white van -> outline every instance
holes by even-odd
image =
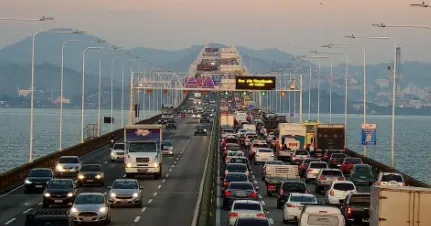
[[[341,212],[339,208],[334,207],[330,206],[318,205],[308,205],[310,206],[305,206],[299,218],[298,226],[344,226],[346,225],[344,217]]]

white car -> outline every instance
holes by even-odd
[[[325,169],[328,168],[328,164],[326,162],[320,161],[312,161],[308,166],[307,171],[306,169],[305,180],[306,182],[310,182],[311,180],[315,180],[321,169]]]
[[[229,150],[227,153],[227,155],[225,159],[225,161],[226,163],[230,161],[232,158],[233,157],[244,157],[244,152],[242,151],[233,151]]]
[[[250,148],[250,152],[248,152],[252,155],[254,155],[260,147],[261,148],[270,148],[268,144],[263,140],[254,140],[251,144]]]
[[[381,172],[377,177],[375,184],[381,186],[406,186],[404,179],[402,174],[398,173],[386,172]]]
[[[321,226],[324,221],[324,225],[339,226],[345,226],[346,224],[345,219],[339,208],[330,206],[314,205],[308,205],[310,206],[305,206],[303,211],[300,215],[298,225],[305,226]]]
[[[110,156],[110,158],[111,162],[116,161],[124,161],[124,154],[125,144],[123,143],[115,143],[111,149]]]
[[[254,156],[254,164],[256,165],[260,163],[264,163],[267,161],[274,161],[274,154],[272,149],[268,148],[258,148],[255,155]]]
[[[309,158],[310,156],[308,152],[304,150],[298,150],[294,151],[294,152],[292,156],[291,161],[294,164],[298,164],[302,162],[305,158]]]
[[[80,158],[77,156],[63,156],[61,157],[60,157],[55,167],[54,172],[56,177],[61,176],[59,177],[66,176],[77,176],[81,168],[82,164]]]
[[[314,194],[294,193],[290,193],[290,194],[283,208],[283,221],[286,225],[289,221],[298,221],[300,215],[304,207],[304,205],[311,204],[318,204],[317,198]]]
[[[250,200],[237,200],[235,201],[234,201],[230,210],[228,214],[229,222],[229,226],[233,226],[238,218],[243,217],[262,218],[266,218],[266,216],[267,210],[263,208],[262,204],[258,201]]]
[[[256,139],[258,139],[258,135],[255,133],[246,133],[245,145],[248,146],[250,146],[251,145],[253,140]]]
[[[349,181],[333,181],[331,185],[326,193],[326,199],[328,204],[334,205],[338,205],[340,204],[340,200],[344,200],[350,192],[356,193],[357,191],[356,187],[353,182]]]

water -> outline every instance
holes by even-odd
[[[29,140],[30,110],[19,108],[0,108],[0,157],[0,173],[21,165],[27,162],[29,158]],[[33,155],[34,159],[42,157],[59,149],[59,109],[35,109],[34,116],[34,128]],[[81,138],[81,109],[65,109],[63,117],[63,148],[69,147],[79,143]],[[97,109],[90,109],[85,111],[85,118],[84,125],[92,123],[97,125]],[[117,110],[114,113],[115,123],[113,126],[114,130],[121,127],[121,111]],[[140,120],[145,119],[160,113],[157,111],[141,111]],[[102,134],[110,132],[110,124],[102,124]],[[128,111],[124,111],[124,124],[128,124]],[[101,117],[110,115],[110,110],[102,110]]]

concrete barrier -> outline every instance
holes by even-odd
[[[121,138],[125,135],[123,129],[119,129],[112,132],[103,135],[97,138],[88,141],[84,143],[75,145],[71,147],[65,149],[59,152],[55,152],[37,159],[30,163],[27,163],[23,165],[7,171],[1,174],[0,175],[0,194],[7,192],[22,184],[27,176],[29,171],[34,168],[49,168],[53,169],[56,163],[61,156],[82,156],[110,144],[110,138],[113,134],[117,138]],[[135,124],[152,124],[157,122],[161,115],[160,114],[138,122]],[[184,104],[185,106],[186,101],[183,101],[180,106],[176,109],[176,113]]]

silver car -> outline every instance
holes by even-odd
[[[315,190],[316,194],[319,194],[326,189],[331,185],[333,181],[344,181],[346,180],[341,170],[339,169],[333,169],[327,168],[329,169],[321,169],[319,173],[316,178],[316,186]]]
[[[69,176],[75,177],[79,172],[82,165],[81,162],[80,158],[77,156],[63,156],[61,157],[60,157],[55,167],[54,172],[56,177],[61,176]]]
[[[111,162],[118,161],[124,161],[124,154],[125,144],[123,143],[115,143],[111,149],[110,156]]]
[[[118,179],[113,182],[112,186],[107,187],[110,189],[108,196],[108,202],[111,206],[124,205],[130,205],[138,207],[142,207],[142,192],[141,192],[143,188],[140,187],[139,182],[135,179]]]
[[[89,222],[109,224],[111,220],[111,210],[103,193],[91,192],[85,192],[79,194],[76,198],[74,202],[70,211],[70,216],[73,221],[77,223],[91,223]]]
[[[161,145],[162,147],[162,154],[168,156],[173,156],[174,154],[174,148],[171,141],[167,140],[163,140]]]

